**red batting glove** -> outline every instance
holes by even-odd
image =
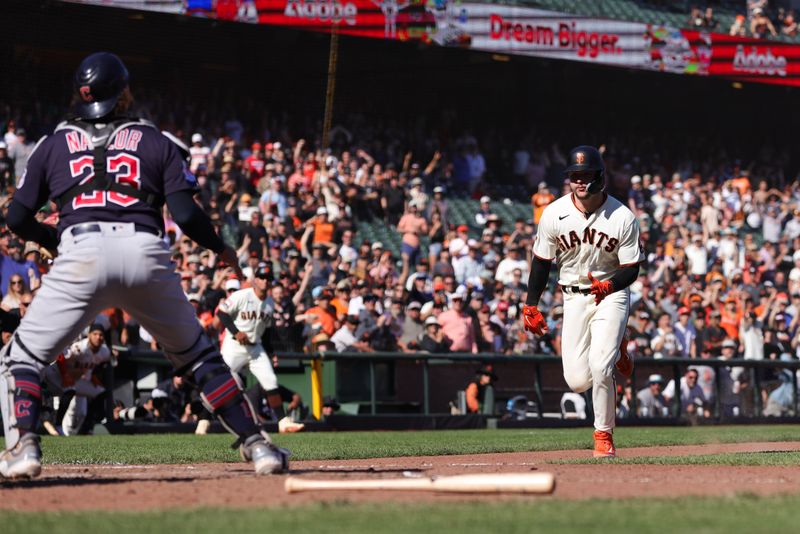
[[[524,305],[522,309],[522,316],[525,330],[527,330],[535,334],[540,336],[548,332],[548,327],[542,313],[538,310],[537,306]]]
[[[592,285],[591,285],[590,291],[595,297],[595,302],[598,306],[602,300],[609,294],[613,292],[613,284],[609,281],[601,281],[594,278],[590,271],[587,275]]]

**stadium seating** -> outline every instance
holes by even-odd
[[[382,242],[386,250],[390,250],[399,259],[400,253],[401,235],[392,227],[387,225],[382,221],[362,222],[357,223],[357,242],[365,240],[371,243],[378,241]],[[479,239],[482,229],[476,224],[475,215],[479,210],[479,201],[462,198],[448,199],[448,223],[455,225],[467,225],[470,229],[469,233],[471,237]],[[507,201],[502,200],[490,202],[491,210],[498,215],[502,221],[502,231],[512,231],[515,219],[520,218],[529,219],[532,215],[530,204],[517,201]],[[423,249],[427,251],[428,238],[424,237],[422,241]]]
[[[535,0],[529,1],[523,0],[517,2],[521,5],[563,12],[603,18],[640,22],[684,28],[686,25],[689,13],[681,9],[680,4],[662,6],[638,0]],[[719,22],[717,33],[727,33],[737,14],[743,14],[745,10],[744,1],[736,3],[735,2],[713,2],[714,16]],[[773,40],[797,41],[799,37],[786,37],[780,35]],[[701,7],[705,7],[705,2],[693,2]]]

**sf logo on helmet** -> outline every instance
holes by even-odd
[[[89,102],[93,101],[93,97],[90,92],[91,90],[90,86],[86,85],[79,87],[79,92],[82,98],[85,102]]]
[[[576,163],[579,164],[583,164],[585,160],[585,154],[582,152],[577,152],[575,155]]]

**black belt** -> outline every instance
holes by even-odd
[[[578,293],[586,295],[591,293],[591,288],[581,288],[578,286],[568,286],[560,285],[563,292],[570,293]]]
[[[70,234],[74,237],[86,233],[99,232],[103,231],[100,225],[96,223],[85,223],[71,227]],[[135,223],[134,226],[136,232],[144,232],[161,237],[161,231],[152,227],[146,225]],[[119,223],[123,225],[128,223]]]

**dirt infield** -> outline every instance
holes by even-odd
[[[556,499],[627,498],[648,496],[729,495],[745,492],[757,494],[800,493],[800,467],[746,467],[638,465],[548,465],[548,461],[589,457],[590,450],[371,459],[340,461],[305,461],[292,463],[292,475],[313,478],[382,478],[473,473],[546,471],[556,473],[557,487],[553,496],[539,497],[523,496],[447,495],[418,492],[341,492],[286,494],[283,489],[285,476],[255,477],[246,464],[149,465],[58,465],[46,466],[40,479],[13,483],[0,483],[0,509],[36,511],[105,509],[127,510],[203,506],[236,507],[267,507],[308,504],[312,502],[373,501],[447,501],[477,499]],[[626,449],[619,452],[624,456],[673,456],[741,452],[777,453],[800,450],[800,442],[779,442]]]

